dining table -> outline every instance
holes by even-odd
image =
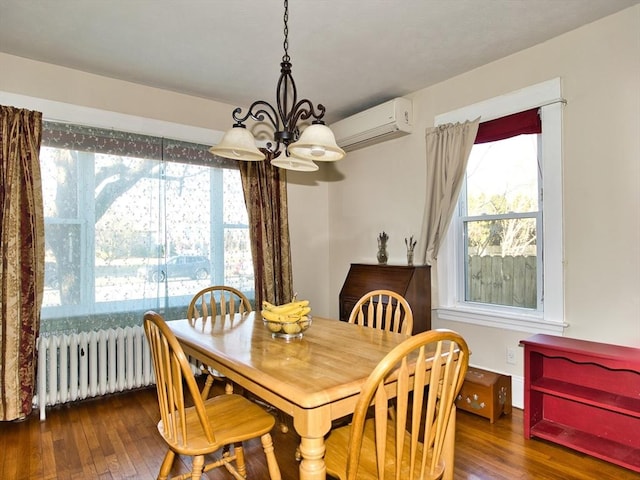
[[[301,480],[326,480],[325,451],[325,436],[329,433],[333,421],[353,413],[361,388],[369,375],[386,354],[408,337],[404,335],[315,316],[310,327],[300,338],[287,339],[274,337],[263,323],[260,312],[253,312],[208,318],[174,320],[166,322],[187,354],[221,373],[232,381],[293,418],[293,425],[300,438],[299,452],[301,456],[298,475]],[[453,461],[453,431],[449,431],[445,457]],[[450,430],[455,428],[455,411],[453,420]]]

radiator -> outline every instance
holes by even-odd
[[[155,383],[150,350],[142,326],[109,329],[65,335],[40,336],[38,342],[37,393],[34,398],[34,405],[38,405],[41,421],[46,418],[45,407],[150,385]],[[200,372],[200,364],[190,357],[191,368],[194,374]]]

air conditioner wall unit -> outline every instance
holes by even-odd
[[[338,145],[346,151],[351,151],[391,139],[410,134],[413,127],[413,113],[411,100],[402,97],[398,97],[334,123],[331,128],[335,135]]]

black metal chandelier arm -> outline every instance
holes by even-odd
[[[267,141],[264,148],[269,152],[275,156],[276,155],[280,152],[281,147],[282,147],[286,146],[282,142],[278,141],[273,141],[275,142]],[[287,153],[285,149],[286,154],[288,157],[288,151]]]
[[[255,121],[262,122],[267,118],[277,131],[278,129],[279,131],[281,122],[276,110],[272,105],[267,102],[262,100],[258,100],[251,104],[244,116],[241,116],[242,109],[238,107],[233,111],[232,116],[236,123],[235,125],[242,125],[250,118]]]
[[[326,109],[322,104],[318,104],[315,108],[310,100],[306,99],[302,99],[295,105],[285,123],[286,125],[295,126],[299,120],[306,120],[312,117],[317,121],[321,121],[324,116]]]
[[[293,110],[290,106],[296,105],[297,101],[297,89],[291,73],[291,63],[283,61],[281,64],[281,73],[278,80],[276,91],[276,96],[277,108],[280,117],[283,121],[285,125],[289,124],[287,120]]]

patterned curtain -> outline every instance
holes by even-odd
[[[288,209],[286,183],[286,171],[271,165],[269,152],[265,151],[267,160],[259,162],[239,162],[245,200],[248,212],[250,236],[255,275],[256,309],[259,309],[263,299],[279,305],[291,301],[293,294],[290,242],[288,222]]]
[[[36,342],[39,333],[40,313],[44,288],[44,217],[39,159],[42,128],[42,113],[12,107],[0,106],[0,277],[0,420],[7,421],[26,417],[32,410],[32,399],[35,388]]]

